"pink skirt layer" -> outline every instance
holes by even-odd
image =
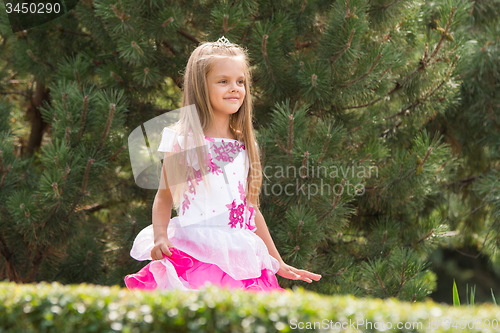
[[[203,286],[207,282],[222,288],[235,289],[240,289],[255,292],[265,292],[278,290],[286,292],[286,290],[280,287],[274,273],[268,269],[262,269],[260,277],[241,280],[236,280],[222,270],[216,265],[202,262],[182,251],[175,248],[169,248],[172,254],[171,258],[164,254],[163,257],[170,261],[173,265],[179,278],[187,283],[191,289],[197,290]],[[153,290],[157,289],[157,284],[150,270],[150,265],[155,261],[151,261],[139,271],[133,274],[127,275],[124,280],[126,285],[129,290]],[[160,267],[166,270],[165,265]],[[167,276],[167,274],[162,274],[162,276]]]

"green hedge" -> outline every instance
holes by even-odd
[[[225,290],[210,286],[199,292],[183,292],[179,291],[147,292],[133,291],[115,286],[111,287],[85,284],[77,285],[63,285],[58,283],[18,284],[0,281],[0,332],[149,332],[330,332],[383,332],[382,323],[393,326],[385,332],[500,332],[500,307],[489,303],[472,307],[453,307],[428,301],[417,303],[400,302],[394,299],[358,299],[351,296],[324,296],[299,288],[287,293],[251,293]],[[443,329],[443,321],[448,318],[452,320],[449,329]],[[485,328],[486,319],[490,321],[489,329]],[[436,330],[436,320],[441,322]],[[456,319],[456,327],[451,327]],[[434,328],[428,326],[434,322]]]

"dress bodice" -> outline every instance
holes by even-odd
[[[249,168],[249,159],[244,143],[234,139],[205,137],[205,142],[207,149],[209,163],[212,169],[204,175],[210,184],[210,188],[202,181],[200,165],[196,159],[192,160],[188,159],[188,167],[193,168],[195,178],[187,178],[188,188],[183,194],[178,211],[180,225],[184,227],[191,226],[195,227],[207,226],[214,227],[247,229],[255,232],[254,211],[251,203],[247,202],[245,192]],[[185,149],[183,137],[169,128],[165,128],[162,134],[162,140],[158,151],[181,152]]]

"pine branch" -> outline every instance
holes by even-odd
[[[30,94],[24,91],[14,91],[16,90],[10,91],[0,90],[0,95],[15,94],[21,95],[27,98],[30,98]]]
[[[246,27],[243,35],[241,39],[241,43],[245,43],[245,42],[248,32],[253,25],[255,24],[255,20],[253,20],[251,24],[250,24]]]
[[[116,105],[113,103],[110,104],[110,109],[106,124],[105,128],[103,133],[99,144],[99,148],[103,148],[102,147],[107,136],[112,122],[114,115]]]
[[[36,252],[35,258],[34,258],[32,263],[33,265],[31,270],[26,277],[25,281],[23,282],[30,283],[36,282],[36,276],[38,272],[40,266],[44,258],[50,247],[50,245],[46,245],[44,248],[43,246],[40,252],[37,247]]]
[[[302,4],[300,11],[301,15],[303,13],[307,4],[307,0],[304,0],[304,2]]]
[[[293,162],[291,154],[291,150],[286,149],[282,142],[279,140],[277,134],[275,134],[275,140],[278,145],[280,149],[286,153],[289,159],[290,165],[293,166]]]
[[[194,0],[194,3],[208,16],[211,14],[202,6],[201,5],[198,1]]]
[[[355,15],[356,7],[354,7],[352,11],[350,11],[349,6],[349,0],[346,0],[345,7],[345,13],[343,25],[343,28],[345,31],[347,20],[348,19],[352,17],[356,19],[359,18]]]
[[[380,76],[380,78],[384,78],[382,77],[385,76],[386,73],[392,68],[393,62],[391,62],[391,66],[388,67]]]
[[[485,248],[485,245],[490,233],[494,228],[498,222],[500,220],[495,220],[495,221],[490,228],[482,244],[481,249],[477,255],[471,255],[464,252],[455,248],[454,249],[454,250],[463,255],[472,258],[477,259],[481,254]],[[500,232],[497,232],[497,236],[500,233]]]
[[[123,23],[131,18],[131,16],[130,14],[126,14],[123,10],[123,5],[120,3],[119,3],[122,8],[121,11],[119,8],[118,10],[118,5],[109,4],[112,9],[116,17],[120,19]]]
[[[402,170],[402,165],[401,168],[397,178],[391,181],[390,183],[383,187],[383,188],[378,195],[379,197],[388,189],[390,185],[406,180],[409,177],[414,173],[417,172],[415,168],[410,169],[407,174],[401,178],[399,178],[403,169]],[[435,148],[429,147],[420,165],[426,164],[425,163],[429,156],[431,151]]]
[[[384,118],[382,119],[387,120],[397,116],[403,115],[404,113],[409,114],[409,110],[427,101],[427,99],[431,97],[438,90],[442,87],[442,86],[449,78],[458,58],[458,55],[456,55],[454,61],[451,63],[449,68],[444,79],[433,89],[431,88],[426,92],[422,98],[419,98],[410,105],[403,109],[399,112]]]
[[[351,131],[351,133],[356,131],[364,127],[362,126],[364,125],[359,125],[361,126],[358,126],[349,130],[350,133]],[[365,123],[367,124],[372,121],[368,121],[368,122]]]
[[[339,202],[341,193],[338,194],[334,197],[336,198],[332,198],[332,203],[331,207],[327,212],[317,219],[316,224],[324,219],[335,209]],[[342,186],[345,186],[345,179],[342,179]],[[335,195],[335,191],[332,191],[332,194]]]
[[[89,157],[85,171],[82,187],[73,204],[66,217],[67,220],[69,217],[74,211],[79,201],[84,194],[86,195],[89,193],[86,189],[89,176],[90,170],[91,165],[95,162],[95,160]]]
[[[88,107],[89,101],[89,97],[90,96],[86,95],[83,100],[82,116],[81,116],[79,133],[78,134],[78,141],[82,141],[81,140],[84,130],[86,118]]]
[[[449,29],[451,25],[452,20],[457,8],[458,7],[452,7],[451,11],[450,12],[446,27],[442,33],[441,37],[436,46],[430,57],[431,58],[433,58],[439,51],[445,38],[447,37]]]
[[[193,36],[184,30],[182,29],[178,29],[176,32],[187,38],[187,39],[192,41],[194,43],[198,45],[200,42],[197,38]]]
[[[290,115],[288,116],[289,120],[289,124],[288,129],[289,130],[288,137],[288,145],[287,149],[289,153],[290,152],[292,151],[293,139],[293,133],[294,117],[298,102],[296,102],[294,109]]]
[[[371,102],[362,105],[350,106],[347,107],[341,109],[345,110],[350,109],[367,107],[373,105],[381,100],[387,96],[388,96],[401,88],[400,84],[398,83],[396,83],[396,87],[388,93],[387,94],[376,99]]]
[[[363,158],[358,161],[358,164],[360,164],[366,160],[367,160],[371,157],[371,153],[368,153],[366,157]]]
[[[492,169],[490,169],[476,176],[469,177],[452,182],[451,183],[443,184],[444,187],[448,187],[458,185],[456,184],[461,184],[459,191],[460,193],[462,189],[462,188],[467,185],[475,181],[479,178],[483,176],[492,172],[496,169],[496,170],[500,169],[500,166]]]
[[[338,272],[334,273],[321,273],[322,276],[338,276],[345,272],[348,269],[344,268],[341,268]]]
[[[450,13],[447,25],[445,30],[430,57],[428,55],[428,47],[426,42],[426,47],[422,58],[420,62],[418,67],[412,72],[401,82],[396,82],[395,87],[390,91],[386,94],[368,103],[360,105],[353,106],[349,106],[341,109],[347,110],[348,109],[367,107],[373,105],[381,100],[397,91],[403,87],[406,82],[411,79],[414,75],[420,71],[424,70],[429,64],[431,60],[435,57],[441,48],[443,42],[447,34],[452,21],[453,16],[456,10],[456,7],[453,7]]]
[[[30,49],[29,48],[26,52],[33,61],[40,64],[44,64],[51,68],[55,73],[56,69],[54,65],[50,63],[45,60],[41,60],[36,57]]]
[[[8,248],[8,247],[4,238],[4,232],[2,229],[2,233],[0,236],[0,254],[2,254],[6,260],[10,259],[11,255],[12,255]]]
[[[7,174],[12,168],[12,165],[10,164],[6,167],[8,168],[4,168],[3,161],[3,151],[0,150],[0,171],[2,174],[0,182],[0,189],[3,185]]]
[[[68,125],[65,129],[65,135],[64,135],[66,146],[70,147],[70,128]]]
[[[388,297],[385,286],[384,285],[378,273],[378,272],[375,271],[374,273],[377,278],[378,281],[383,291],[385,296]]]
[[[306,151],[303,158],[302,165],[303,168],[301,174],[301,178],[307,178],[307,176],[305,176],[305,169],[307,168],[307,164],[308,158],[310,155],[311,154],[307,151]]]
[[[399,287],[394,296],[395,297],[397,297],[405,282],[405,274],[406,260],[404,260],[402,264],[401,276],[400,283]]]
[[[387,237],[388,232],[387,231],[386,229],[383,234],[382,245],[383,246],[385,245]]]
[[[329,59],[332,70],[333,69],[333,65],[336,60],[346,52],[346,50],[350,48],[351,44],[355,31],[354,27],[351,31],[350,35],[346,44],[343,49],[336,53]]]
[[[83,265],[85,265],[85,266],[89,264],[93,254],[93,251],[89,250],[87,252],[85,263],[84,261]]]
[[[162,45],[166,47],[174,56],[178,56],[179,54],[180,53],[176,50],[175,49],[168,41],[164,40],[162,41]]]
[[[4,257],[7,263],[6,268],[6,272],[7,278],[11,281],[18,282],[22,282],[22,280],[18,273],[16,269],[16,267],[12,259],[13,259],[13,253],[9,251],[5,240],[5,232],[6,231],[2,230],[2,234],[0,236],[0,241],[4,247],[0,247],[0,252]]]
[[[330,140],[332,135],[329,133],[328,132],[326,140],[323,146],[322,153],[318,161],[318,164],[320,164],[322,159],[323,159],[326,153],[327,147],[328,149],[328,144]]]
[[[368,13],[379,10],[386,10],[401,0],[394,0],[389,4],[382,6],[371,8],[372,9],[365,11]]]
[[[62,33],[66,33],[81,36],[88,37],[92,38],[92,35],[85,33],[81,32],[77,32],[70,30],[72,29],[65,28],[61,25],[56,26],[51,20],[50,24],[54,29]],[[93,42],[96,42],[97,45],[100,46],[94,39]]]
[[[221,36],[223,36],[229,31],[233,29],[241,20],[242,19],[238,19],[231,27],[228,27],[229,14],[224,14],[223,19],[223,30],[222,28]],[[234,1],[230,6],[231,8],[234,4]],[[277,25],[280,26],[281,26],[281,24]]]
[[[410,247],[414,247],[414,246],[419,244],[428,238],[433,235],[434,231],[434,228],[430,230],[426,235],[422,237],[418,240],[410,244],[406,244],[405,246]]]
[[[290,232],[288,232],[288,234],[292,240],[294,240],[296,243],[303,239],[305,237],[312,235],[312,232],[308,232],[304,234],[301,234],[304,223],[302,220],[300,220],[298,226],[297,230],[296,235],[294,235]]]
[[[312,41],[305,41],[307,42],[297,43],[295,44],[295,48],[296,50],[300,50],[304,48],[314,47],[313,46],[317,43],[315,43]]]
[[[429,62],[427,66],[429,66],[433,65],[438,62],[445,60],[449,61],[448,55],[450,55],[458,48],[459,44],[457,43],[454,47],[445,54],[442,56],[438,58],[439,57],[435,57],[434,59],[429,60]]]
[[[383,54],[384,53],[379,53],[374,61],[367,72],[355,79],[349,82],[342,85],[340,86],[343,88],[348,87],[348,86],[360,81],[361,80],[363,79],[371,73],[377,64]]]
[[[82,0],[82,4],[83,3],[89,7],[94,10],[95,8],[93,4],[93,0]]]
[[[261,50],[270,76],[273,82],[276,83],[277,81],[275,77],[270,63],[267,54],[266,44],[267,45],[268,34],[265,34],[262,39],[262,46]]]
[[[124,145],[120,147],[110,158],[110,160],[115,161],[116,161],[117,157],[121,154],[122,151],[126,149],[126,146]]]

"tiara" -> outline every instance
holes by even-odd
[[[214,44],[214,46],[219,47],[229,47],[234,45],[224,36],[221,36]]]

